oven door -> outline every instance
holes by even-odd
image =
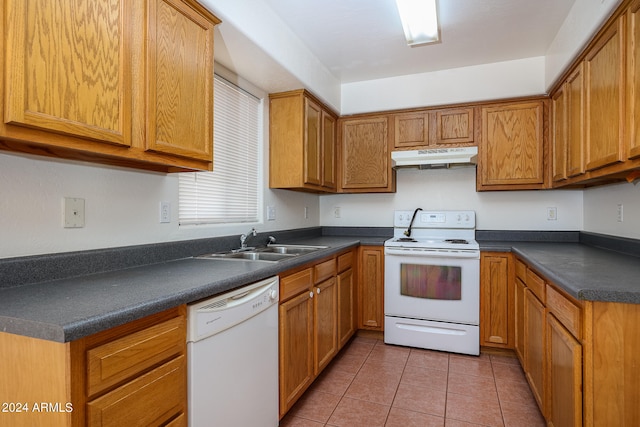
[[[385,252],[385,270],[384,295],[385,315],[408,318],[440,321],[472,325],[479,325],[479,251],[444,251],[412,248],[408,249],[386,247]]]

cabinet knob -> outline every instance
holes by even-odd
[[[320,288],[316,288],[317,290],[317,294],[320,294],[321,290]]]
[[[310,298],[313,298],[314,296],[314,294],[311,290],[310,294]]]

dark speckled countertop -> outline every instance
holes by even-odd
[[[278,243],[320,245],[328,248],[276,263],[261,263],[248,261],[199,259],[192,256],[229,249],[228,245],[237,245],[237,237],[221,238],[113,249],[38,257],[0,260],[0,331],[61,342],[69,342],[182,304],[186,304],[234,289],[359,245],[382,245],[390,235],[390,229],[334,229],[328,227],[279,233]],[[512,251],[542,275],[578,299],[600,301],[640,303],[640,259],[637,248],[638,241],[631,241],[634,253],[630,254],[596,247],[602,242],[589,234],[583,241],[583,233],[555,234],[553,239],[531,239],[530,235],[516,237],[527,241],[498,238],[504,235],[490,232],[478,239],[482,251]],[[625,249],[630,243],[620,242]]]

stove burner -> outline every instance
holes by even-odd
[[[396,241],[401,242],[416,242],[418,241],[413,238],[409,237],[400,237],[402,238],[397,238]]]
[[[470,243],[466,240],[462,239],[445,239],[444,241],[448,243],[457,244],[468,244]]]

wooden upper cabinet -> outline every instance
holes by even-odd
[[[544,188],[546,183],[544,170],[545,136],[545,100],[529,101],[482,107],[482,138],[479,146],[480,156],[480,161],[478,165],[478,190],[507,189],[537,189]]]
[[[0,14],[5,26],[0,43],[6,86],[0,87],[0,117],[0,148],[14,151],[168,172],[184,170],[206,170],[212,167],[213,141],[213,27],[221,21],[193,0],[156,0],[145,2],[118,0],[62,0],[54,2],[39,0],[21,1],[11,0],[4,3]]]
[[[134,24],[122,0],[101,1],[99,6],[89,1],[34,1],[12,0],[5,3],[5,66],[6,78],[4,123],[32,128],[125,146],[131,146],[132,73],[130,33]]]
[[[623,149],[625,106],[624,66],[625,62],[625,15],[615,21],[600,37],[585,59],[586,119],[586,154],[587,158],[586,169],[592,170],[623,161],[626,157]]]
[[[471,145],[475,144],[474,131],[474,108],[453,108],[437,110],[427,110],[415,112],[393,114],[393,146],[397,149],[416,149],[440,146],[450,146]]]
[[[424,146],[429,145],[429,114],[426,112],[420,112],[416,113],[411,113],[397,114],[393,116],[394,124],[394,148],[406,148]]]
[[[395,192],[395,173],[392,169],[390,163],[389,136],[389,119],[387,115],[368,118],[346,119],[340,119],[340,192]]]
[[[565,86],[566,98],[566,122],[566,173],[567,177],[579,176],[585,172],[584,149],[584,121],[585,107],[584,84],[584,63],[580,63],[568,78]]]
[[[628,158],[632,159],[640,157],[640,1],[632,1],[627,12],[628,40],[627,38],[627,104],[628,130],[626,140],[628,144]]]
[[[149,0],[148,5],[147,61],[146,66],[149,91],[146,101],[147,115],[147,149],[174,155],[211,161],[213,154],[213,109],[214,23],[202,13],[202,7],[195,2],[186,2],[167,0]]]
[[[566,179],[567,135],[568,120],[567,119],[567,104],[566,83],[552,97],[552,121],[553,125],[552,138],[552,147],[553,151],[552,166],[552,178],[554,182]]]
[[[473,145],[475,141],[474,135],[475,131],[474,120],[474,108],[454,108],[435,111],[433,114],[435,117],[435,132],[434,145]]]
[[[315,192],[335,192],[337,179],[336,162],[336,127],[337,115],[304,90],[270,94],[270,169],[269,174],[270,188],[280,188],[301,190]]]

